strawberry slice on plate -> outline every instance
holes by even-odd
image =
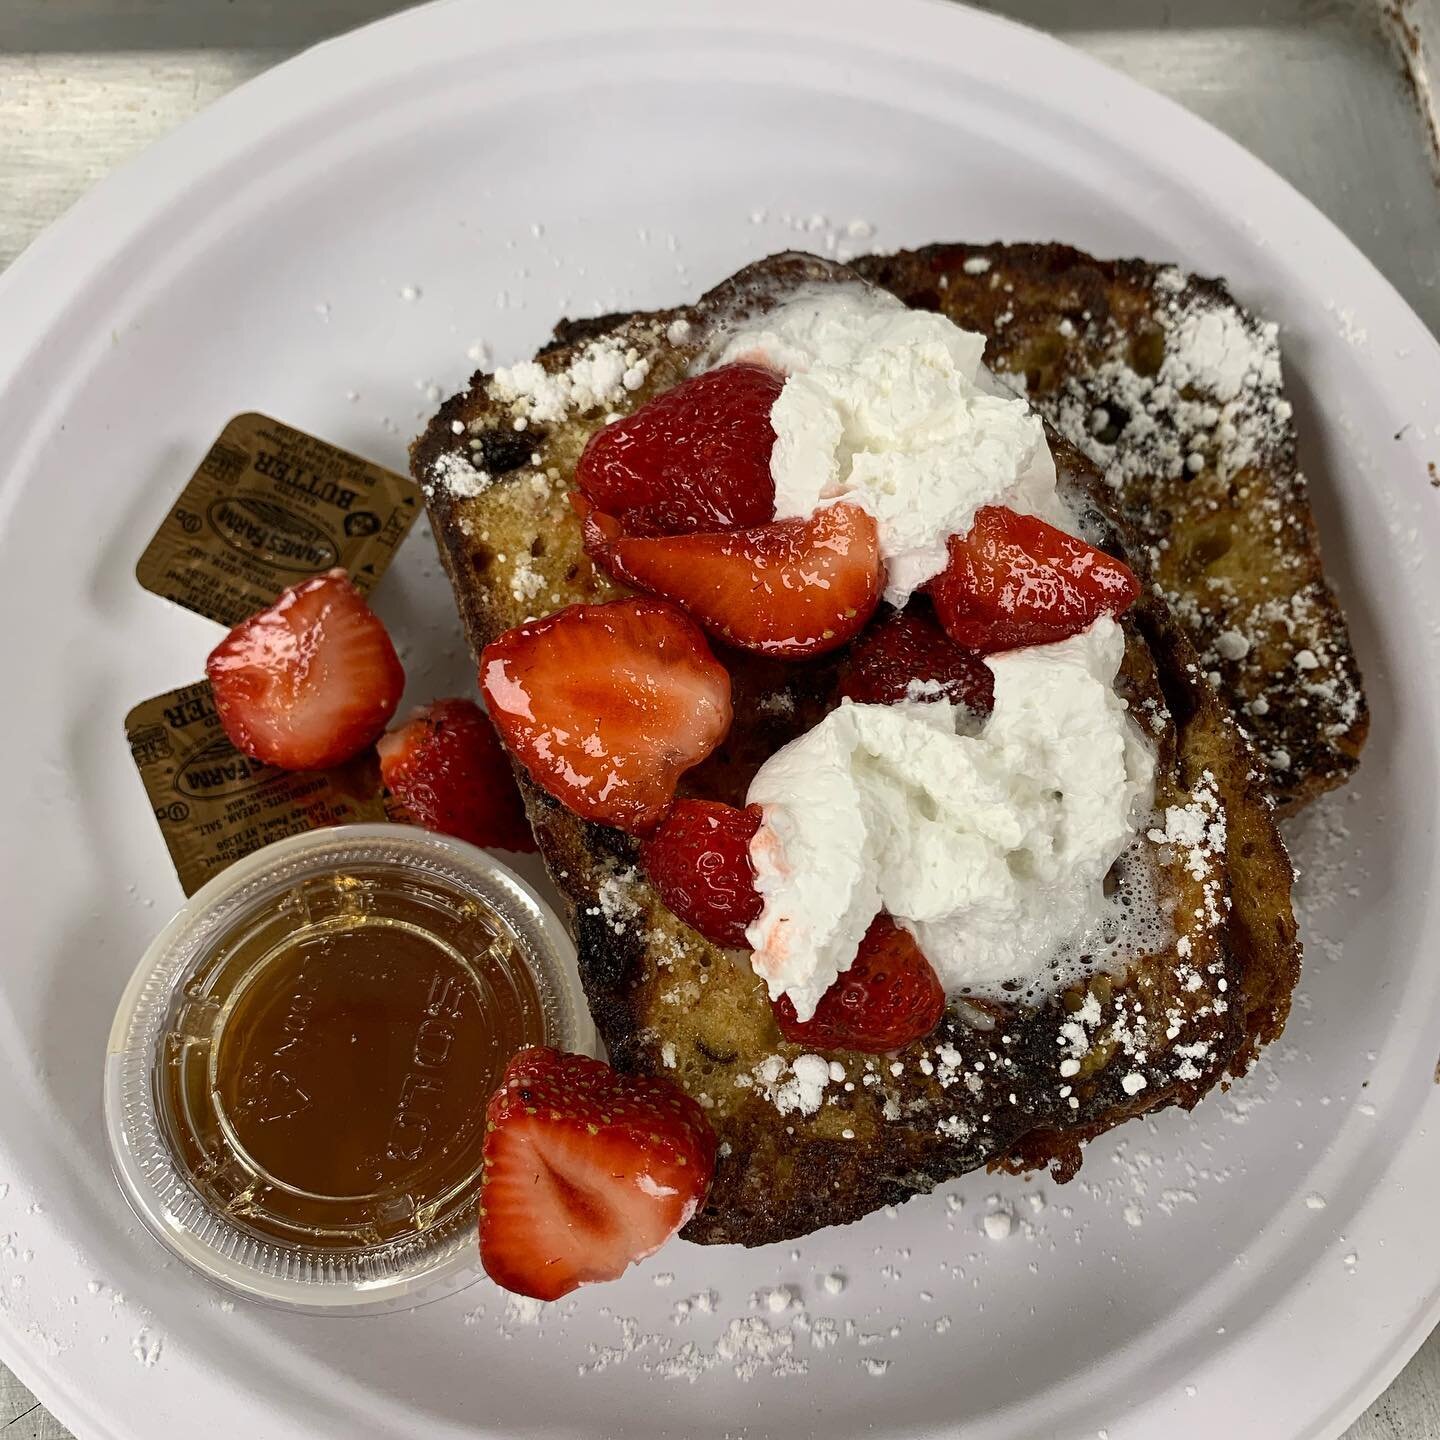
[[[758,805],[740,809],[723,803],[696,799],[677,800],[655,834],[641,846],[640,864],[669,910],[718,946],[746,947],[746,927],[759,917],[763,901],[755,888],[749,846],[761,823],[762,813]]]
[[[962,705],[983,716],[993,710],[993,674],[979,657],[955,644],[931,619],[919,613],[905,612],[881,621],[857,641],[846,658],[841,673],[840,696],[859,703],[888,705],[907,700],[944,699]]]
[[[769,413],[784,384],[784,376],[766,366],[737,362],[687,380],[594,434],[583,451],[576,472],[577,485],[598,509],[616,516],[628,533],[643,535],[683,533],[765,523],[774,516],[774,487],[769,461],[776,438]]]
[[[459,838],[482,847],[527,852],[536,850],[507,753],[487,717],[475,702],[461,698],[440,699],[412,713],[404,724],[382,736],[377,746],[383,782],[417,825]]]
[[[531,1047],[516,1053],[488,1107],[479,1219],[479,1252],[485,1272],[506,1290],[544,1300],[555,1300],[583,1284],[618,1278],[629,1265],[654,1253],[694,1215],[708,1195],[716,1157],[716,1138],[699,1105],[671,1082],[657,1077],[621,1075],[603,1062],[542,1047]]]
[[[885,581],[877,528],[872,516],[852,504],[835,503],[804,519],[786,519],[747,528],[661,537],[629,536],[614,518],[587,509],[583,498],[579,504],[590,554],[620,581],[677,602],[711,632],[735,647],[796,660],[843,646],[863,628],[876,608]]]
[[[821,1050],[847,1049],[876,1054],[896,1050],[933,1032],[944,1015],[946,1000],[939,978],[911,935],[883,912],[870,924],[852,964],[822,996],[811,1020],[798,1022],[793,1004],[786,995],[771,1003],[782,1036],[789,1041]]]
[[[1038,518],[997,506],[981,507],[968,534],[948,538],[948,566],[928,587],[940,622],[955,643],[981,654],[1056,642],[1087,629],[1102,613],[1120,614],[1136,600],[1141,586],[1133,572],[1122,562]]]
[[[670,805],[679,776],[709,755],[727,734],[732,716],[729,675],[711,653],[702,631],[676,606],[651,599],[626,599],[599,605],[576,605],[509,630],[483,650],[479,679],[491,716],[507,746],[539,786],[585,819],[642,834],[654,828]]]
[[[208,656],[206,669],[223,729],[234,744],[251,757],[287,770],[321,769],[343,763],[373,744],[395,712],[406,680],[387,630],[342,570],[336,569],[290,587],[271,606],[237,625]]]

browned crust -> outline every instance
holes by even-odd
[[[1256,405],[1284,402],[1265,414],[1263,441],[1251,461],[1230,474],[1215,465],[1214,427],[1198,427],[1173,399],[1150,416],[1126,413],[1133,401],[1132,376],[1152,377],[1175,347],[1173,317],[1210,312],[1258,339],[1263,323],[1239,305],[1224,284],[1137,259],[1104,261],[1059,244],[939,244],[855,261],[855,268],[914,307],[935,309],[987,337],[986,361],[999,372],[1024,377],[1028,396],[1050,422],[1089,455],[1113,480],[1116,506],[1134,530],[1196,651],[1265,759],[1278,805],[1287,812],[1349,779],[1369,730],[1368,708],[1344,615],[1322,569],[1318,535],[1297,457],[1296,432],[1280,377],[1251,391]],[[1124,421],[1118,433],[1092,434],[1085,420],[1097,410]],[[1176,399],[1224,402],[1201,382]],[[1243,633],[1250,650],[1237,658],[1220,637]],[[1205,466],[1195,474],[1174,458],[1187,453],[1203,454]]]
[[[1083,1141],[1134,1115],[1168,1105],[1191,1106],[1227,1073],[1239,1073],[1283,1025],[1298,966],[1288,863],[1252,753],[1197,668],[1165,603],[1148,592],[1128,618],[1122,691],[1153,730],[1159,758],[1158,806],[1181,805],[1212,789],[1223,805],[1232,843],[1201,880],[1190,873],[1186,857],[1155,846],[1149,853],[1192,952],[1154,955],[1117,984],[1101,977],[1036,1009],[990,1007],[988,1032],[951,1010],[938,1034],[900,1054],[901,1075],[890,1074],[890,1061],[837,1053],[853,1089],[830,1088],[832,1099],[811,1116],[782,1113],[745,1078],[768,1055],[790,1062],[801,1052],[778,1037],[763,988],[741,956],[715,948],[669,914],[632,868],[635,842],[614,830],[585,823],[525,781],[526,805],[548,867],[570,910],[587,998],[613,1060],[621,1069],[670,1075],[706,1104],[723,1146],[710,1201],[685,1232],[694,1241],[761,1244],[855,1219],[979,1166],[1052,1167],[1063,1179],[1075,1171]],[[585,559],[565,494],[578,450],[606,417],[598,411],[529,434],[538,461],[506,470],[483,494],[463,500],[431,482],[437,460],[479,436],[513,434],[507,409],[487,395],[487,377],[477,376],[469,391],[448,401],[412,451],[414,475],[426,486],[435,533],[474,651],[529,614],[621,593]],[[728,652],[737,718],[727,745],[686,778],[689,791],[739,802],[757,764],[832,704],[835,659],[788,665]],[[631,406],[680,379],[695,348],[665,339],[673,319],[700,320],[801,280],[844,279],[845,273],[806,257],[777,257],[748,269],[687,311],[607,319],[606,334],[622,334],[654,362]],[[1071,491],[1107,502],[1093,467],[1058,440],[1056,453]],[[1079,1074],[1065,1081],[1057,1072],[1066,1032],[1078,1015],[1094,1014]],[[543,362],[558,371],[596,331],[576,325]],[[522,598],[512,580],[517,554],[544,588]],[[1092,524],[1118,549],[1117,531],[1097,511]],[[1145,1088],[1131,1095],[1121,1082],[1143,1075]]]

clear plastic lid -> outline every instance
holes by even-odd
[[[281,841],[234,864],[199,891],[151,944],[123,995],[108,1042],[104,1114],[121,1186],[139,1216],[164,1244],[200,1272],[234,1292],[285,1307],[324,1312],[405,1308],[452,1292],[479,1277],[474,1230],[485,1105],[511,1053],[527,1043],[595,1053],[595,1036],[578,983],[573,947],[553,912],[528,884],[487,853],[460,841],[406,826],[375,824],[321,830]]]

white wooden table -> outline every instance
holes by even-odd
[[[1414,84],[1407,81],[1385,12],[1398,10],[1415,31],[1440,43],[1439,0],[1056,0],[999,0],[987,7],[1050,30],[1203,115],[1266,160],[1342,226],[1436,332],[1440,334],[1440,193]],[[392,0],[0,0],[0,269],[10,262],[41,229],[119,163],[226,91],[301,48],[401,7]],[[1346,1440],[1436,1440],[1440,1435],[1440,1335],[1438,1330],[1390,1389],[1352,1429]],[[5,1440],[63,1440],[68,1434],[0,1364],[0,1436]]]

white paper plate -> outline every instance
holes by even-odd
[[[7,755],[0,1038],[8,1073],[0,1122],[0,1343],[24,1380],[82,1436],[740,1435],[1055,1437],[1331,1436],[1379,1391],[1437,1317],[1440,1229],[1434,1224],[1440,971],[1434,960],[1436,762],[1440,504],[1425,465],[1439,458],[1440,351],[1417,319],[1341,234],[1259,163],[1185,113],[1049,40],[976,12],[921,3],[552,3],[430,6],[322,47],[245,87],[101,187],[0,279],[0,554]],[[125,977],[180,895],[121,738],[130,705],[197,675],[216,627],[139,589],[133,563],[197,458],[232,413],[260,408],[397,467],[436,386],[458,385],[476,339],[502,360],[529,352],[559,313],[674,302],[774,248],[864,244],[851,220],[886,247],[941,238],[1063,238],[1102,254],[1139,253],[1230,276],[1238,293],[1280,320],[1330,563],[1346,598],[1375,711],[1361,777],[1303,826],[1310,959],[1291,1030],[1256,1075],[1190,1117],[1171,1113],[1106,1138],[1069,1189],[976,1177],[889,1216],[758,1253],[674,1246],[621,1284],[580,1294],[537,1322],[485,1285],[409,1315],[346,1322],[229,1305],[165,1256],[131,1218],[109,1174],[99,1118],[104,1037]],[[470,683],[445,584],[423,534],[412,538],[380,593],[379,609],[406,645],[416,699]],[[752,1291],[782,1283],[802,1294],[811,1332],[747,1303]],[[993,1194],[1016,1215],[1010,1239],[989,1239],[980,1223]],[[713,1288],[719,1303],[676,1323],[676,1301]],[[817,1282],[835,1270],[849,1278],[838,1296]]]

